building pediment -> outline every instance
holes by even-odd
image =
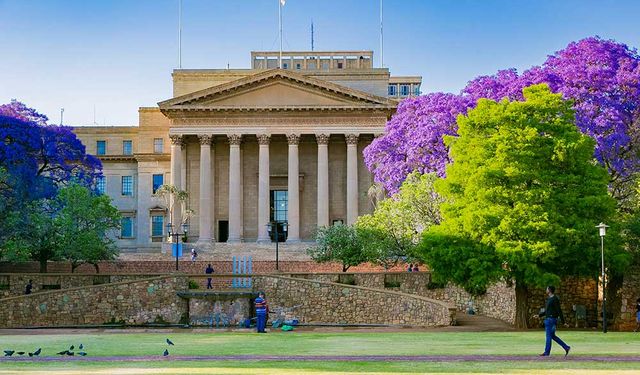
[[[386,98],[377,96],[330,82],[312,78],[292,71],[277,69],[273,69],[227,83],[177,97],[158,103],[161,111],[167,116],[172,117],[178,113],[197,111],[284,111],[311,110],[361,110],[372,109],[393,111],[396,103]]]

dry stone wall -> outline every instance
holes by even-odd
[[[360,324],[387,324],[429,327],[455,324],[455,306],[413,294],[321,281],[269,275],[259,275],[254,277],[254,290],[264,291],[272,309],[291,309],[293,315],[305,323]]]
[[[72,325],[99,325],[107,323],[143,324],[154,323],[178,323],[186,318],[188,306],[187,301],[177,296],[176,291],[187,289],[188,277],[172,275],[142,280],[119,282],[105,285],[89,286],[31,294],[27,296],[11,297],[0,300],[0,327],[7,328],[42,326],[46,327]]]

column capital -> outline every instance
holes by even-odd
[[[258,134],[257,137],[259,145],[269,145],[270,141],[270,135],[266,134]]]
[[[300,136],[297,134],[288,134],[287,136],[288,144],[291,145],[297,145],[299,144]]]
[[[230,145],[240,145],[242,140],[242,135],[236,134],[229,134],[228,137]]]
[[[357,145],[358,141],[358,135],[354,134],[346,134],[345,137],[347,145]]]
[[[329,141],[330,135],[324,134],[316,134],[316,139],[318,144],[321,145],[327,145]]]
[[[174,145],[178,145],[182,147],[184,147],[185,144],[184,137],[183,135],[175,134],[171,134],[173,135],[169,135],[171,142]]]
[[[213,136],[211,135],[206,134],[204,135],[198,135],[198,138],[201,145],[211,145],[213,138]]]

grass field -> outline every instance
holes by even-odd
[[[547,374],[633,374],[640,373],[640,362],[624,363],[562,360],[563,351],[555,345],[552,351],[552,358],[508,362],[459,362],[454,356],[465,355],[534,355],[543,351],[544,332],[459,333],[453,332],[372,332],[362,331],[328,332],[275,332],[263,335],[246,332],[200,332],[166,330],[141,333],[130,333],[119,331],[103,331],[57,334],[43,333],[0,336],[0,349],[32,351],[42,346],[42,356],[54,356],[56,352],[67,349],[71,345],[83,344],[88,355],[81,361],[57,362],[29,362],[8,360],[0,362],[0,374],[16,373],[67,374],[174,374],[206,373],[223,374],[285,374],[308,373],[320,374],[365,373],[405,374],[418,373],[524,373]],[[573,332],[558,333],[572,348],[571,358],[585,356],[640,356],[640,335],[631,333]],[[320,361],[240,361],[236,360],[198,361],[183,361],[171,360],[172,356],[198,356],[247,355],[451,355],[453,360],[442,362],[384,362],[364,361],[358,362]],[[167,359],[159,358],[151,361],[137,362],[124,361],[96,362],[92,358],[108,356],[128,357],[139,356],[160,356],[167,347],[171,353]],[[176,345],[170,347],[164,342],[168,336]]]

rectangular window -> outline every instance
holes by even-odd
[[[153,174],[152,189],[152,193],[156,193],[156,191],[164,182],[164,178],[163,174]]]
[[[127,196],[133,196],[133,176],[122,176],[122,195]]]
[[[283,69],[288,69],[288,63],[283,63]]]
[[[131,217],[126,216],[121,218],[121,238],[133,238],[133,218]]]
[[[163,138],[154,138],[154,153],[163,153]]]
[[[337,64],[337,68],[340,69],[344,68],[343,67],[343,63],[342,62],[338,62]]]
[[[388,86],[388,96],[396,96],[397,94],[397,88],[395,84],[393,84]]]
[[[420,86],[421,85],[417,84],[416,85],[415,84],[413,88],[414,92],[413,95],[418,96],[420,95]]]
[[[409,85],[403,84],[404,85],[400,85],[400,95],[403,96],[408,96],[409,94]]]
[[[97,142],[96,140],[96,155],[106,155],[106,141],[102,140],[98,140]]]
[[[96,185],[96,189],[99,194],[105,194],[106,190],[106,177],[104,176],[100,176],[97,178]]]
[[[133,154],[132,145],[132,141],[130,140],[124,140],[123,143],[123,155],[131,155]]]
[[[160,215],[155,215],[153,216],[152,217],[152,237],[162,237],[164,234],[164,217]]]
[[[299,70],[301,69],[301,64],[300,63],[296,63],[296,69]]]

